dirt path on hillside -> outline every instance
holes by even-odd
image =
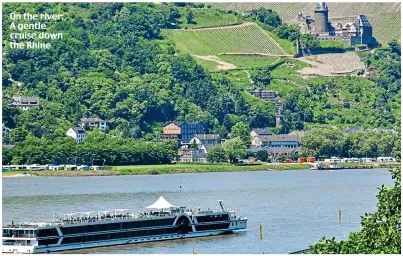
[[[217,67],[218,70],[228,70],[235,69],[238,68],[234,65],[230,63],[228,63],[218,58],[217,56],[213,55],[207,55],[203,56],[199,55],[193,55],[192,53],[192,56],[197,58],[205,60],[210,61],[216,62],[218,64]]]
[[[219,55],[247,55],[252,56],[254,55],[259,56],[276,57],[292,57],[291,55],[287,55],[271,54],[256,52],[222,52],[224,53],[219,53]]]
[[[259,26],[255,23],[251,22],[244,22],[244,23],[236,25],[230,25],[218,26],[203,28],[198,28],[186,29],[189,30],[197,31],[204,30],[211,30],[223,28],[231,28],[244,27],[252,25],[254,25]]]
[[[247,69],[244,69],[244,70],[247,74],[249,79],[250,79],[251,84],[253,84],[254,83],[252,79],[251,78],[250,74]]]

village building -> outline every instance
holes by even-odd
[[[276,99],[277,99],[277,93],[278,92],[269,90],[265,90],[262,88],[248,88],[247,90],[250,94],[260,98],[264,100],[267,100],[272,101]]]
[[[181,133],[181,127],[183,122],[177,121],[168,121],[163,124],[163,134],[167,136],[168,135],[176,135],[180,137]]]
[[[302,149],[300,145],[301,139],[306,133],[303,131],[294,131],[288,134],[272,135],[267,135],[259,134],[251,138],[251,143],[250,150],[255,153],[258,151],[263,150],[267,151],[269,156],[273,161],[277,161],[278,157],[281,155],[288,156],[294,153],[300,154],[302,153]]]
[[[277,91],[267,90],[266,90],[262,88],[249,88],[247,89],[246,89],[250,94],[263,100],[272,102],[273,103],[277,106],[276,107],[282,110],[284,103],[279,99]]]
[[[17,107],[18,107],[25,111],[35,107],[39,107],[40,105],[40,101],[39,97],[21,96],[14,96],[13,98],[12,96],[12,101],[11,105]]]
[[[258,135],[251,140],[251,144],[252,146],[263,147],[281,147],[296,148],[299,146],[299,142],[298,137],[297,135]]]
[[[99,118],[95,118],[91,117],[92,118],[81,118],[79,124],[82,129],[83,127],[83,129],[96,127],[103,131],[106,129],[106,121],[103,120]]]
[[[272,133],[269,129],[265,128],[253,128],[250,133],[250,135],[251,139],[252,139],[257,136],[260,135],[272,135]]]
[[[170,122],[165,122],[163,125],[163,134],[160,135],[161,138],[170,138],[168,137],[176,138],[180,138],[181,142],[184,143],[189,143],[192,138],[197,134],[204,134],[206,130],[205,126],[202,122],[196,121],[187,122],[175,121],[168,121]]]
[[[161,133],[163,134],[159,134],[159,138],[162,140],[175,140],[180,141],[181,137],[181,135],[179,134],[167,134]]]
[[[196,148],[198,149],[190,148],[184,148],[178,150],[177,159],[180,162],[192,162],[207,163],[207,154],[204,149],[202,149]]]
[[[204,144],[200,146],[200,150],[201,148],[207,155],[208,153],[213,147],[217,146],[218,145],[208,144]]]
[[[196,134],[190,141],[190,145],[195,144],[199,146],[206,145],[216,145],[220,144],[219,135],[215,134]]]
[[[288,134],[289,135],[293,135],[297,136],[297,141],[300,142],[303,136],[304,138],[305,134],[305,131],[293,131]]]
[[[71,137],[75,139],[77,143],[79,143],[85,139],[86,135],[85,130],[81,127],[74,127],[72,128],[71,128],[67,131],[66,135]]]

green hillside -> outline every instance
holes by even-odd
[[[174,30],[164,31],[163,35],[172,39],[178,45],[181,50],[199,55],[219,55],[224,53],[247,54],[261,54],[271,56],[276,56],[287,55],[287,53],[263,30],[254,23],[243,24],[243,25],[224,27],[189,30]]]
[[[180,25],[185,28],[196,28],[215,27],[222,26],[235,25],[240,23],[239,18],[233,13],[228,13],[227,11],[215,9],[197,8],[180,8],[179,11],[182,17],[178,20]],[[191,22],[188,24],[187,16],[190,11],[193,17]]]
[[[3,123],[12,130],[11,143],[16,145],[13,150],[3,149],[3,163],[50,163],[61,159],[90,158],[109,164],[139,164],[168,163],[174,154],[176,145],[158,141],[156,134],[162,132],[162,124],[169,120],[200,121],[206,123],[209,133],[216,133],[225,138],[237,123],[251,127],[274,127],[277,110],[274,104],[252,96],[243,89],[251,87],[251,78],[254,85],[278,91],[281,99],[285,104],[284,123],[277,131],[284,133],[316,125],[330,124],[341,127],[357,125],[366,128],[393,128],[399,123],[400,97],[400,44],[395,42],[371,52],[362,53],[362,58],[370,71],[367,77],[352,76],[319,78],[315,77],[302,78],[300,72],[307,64],[291,58],[278,56],[287,54],[281,40],[275,41],[265,30],[253,23],[237,26],[190,30],[183,29],[183,15],[188,9],[176,4],[126,3],[7,3],[3,5],[3,24],[10,24],[9,14],[16,10],[20,12],[64,14],[64,20],[49,23],[47,31],[62,32],[64,37],[60,40],[36,39],[36,42],[51,43],[51,49],[11,49],[8,40],[11,32],[8,26],[3,26]],[[82,117],[98,117],[106,121],[108,127],[105,132],[90,131],[84,143],[77,143],[66,135],[67,130],[76,125]],[[12,96],[39,96],[41,106],[26,111],[10,105]],[[197,59],[188,53],[205,56],[212,55],[220,57],[222,61],[235,64],[240,70],[215,71],[217,64],[210,60]],[[222,12],[205,7],[200,12],[204,15]],[[276,56],[256,56],[251,53],[267,54]],[[236,53],[235,55],[218,55],[225,52]],[[267,28],[273,35],[278,33],[273,29]],[[203,24],[199,16],[198,24]]]

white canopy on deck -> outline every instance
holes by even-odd
[[[175,206],[170,203],[162,196],[160,196],[160,198],[153,204],[145,208],[152,209],[163,209],[176,208],[179,206]]]

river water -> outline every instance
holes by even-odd
[[[224,208],[236,211],[237,216],[248,216],[248,227],[246,232],[235,234],[212,237],[157,242],[80,250],[71,253],[149,253],[166,253],[191,254],[194,248],[198,253],[235,253],[252,254],[261,252],[268,253],[286,253],[306,248],[323,236],[329,237],[334,236],[338,239],[346,239],[350,231],[358,231],[360,227],[360,216],[367,212],[372,212],[376,210],[378,188],[383,184],[393,184],[390,173],[385,169],[359,169],[351,170],[317,171],[312,170],[296,171],[279,171],[203,173],[127,176],[71,177],[41,177],[3,178],[3,223],[17,222],[50,220],[53,213],[66,213],[82,211],[97,211],[124,208],[145,211],[144,207],[152,204],[162,195],[172,204],[185,206],[189,208],[214,209],[218,206],[217,200],[224,200]],[[263,240],[259,239],[259,224],[263,225]],[[338,215],[339,206],[342,210],[342,220],[339,224]]]

